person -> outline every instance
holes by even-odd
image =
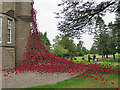
[[[97,62],[99,62],[99,58],[97,58]]]
[[[88,58],[89,63],[90,61],[91,57],[89,53]]]
[[[94,53],[93,58],[94,63],[95,61],[96,55]]]

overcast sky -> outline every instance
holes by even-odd
[[[60,33],[57,29],[57,27],[58,19],[54,18],[56,15],[52,12],[59,12],[57,11],[62,10],[62,7],[58,7],[57,5],[62,2],[60,1],[62,0],[34,0],[34,7],[37,11],[37,19],[38,27],[39,31],[44,33],[45,32],[47,31],[47,36],[49,39],[51,44],[53,44],[53,40],[57,34],[58,35]],[[83,38],[82,41],[84,41],[84,46],[88,49],[90,49],[92,44],[93,44],[93,37],[94,37],[93,35],[89,35],[85,34],[84,36],[83,34]],[[108,22],[113,21],[114,21],[114,19],[115,15],[113,14],[108,14],[103,18],[105,19],[105,23],[108,24]],[[76,39],[74,41],[77,45],[78,41],[77,39]],[[97,2],[104,1],[102,0],[97,0]]]

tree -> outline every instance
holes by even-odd
[[[84,55],[88,54],[90,52],[84,47],[82,47],[82,51]]]
[[[102,57],[106,55],[107,59],[109,54],[110,54],[109,41],[109,34],[108,29],[105,24],[102,18],[100,17],[98,17],[96,21],[95,31],[96,31],[94,38],[95,43],[94,43],[97,49],[98,54],[101,54],[102,56]]]
[[[81,52],[83,45],[83,41],[79,41],[79,43],[78,43],[76,48],[78,53],[80,50]]]
[[[90,49],[90,54],[96,54],[97,53],[97,49],[95,43],[93,43],[92,47]]]
[[[59,29],[62,33],[67,34],[72,37],[75,37],[80,38],[81,34],[85,33],[87,30],[90,34],[93,33],[94,33],[95,26],[97,18],[105,16],[106,12],[114,12],[118,10],[117,6],[119,5],[120,1],[111,1],[113,0],[109,1],[104,1],[99,4],[96,4],[96,2],[92,0],[86,1],[88,2],[83,2],[83,0],[82,0],[78,2],[76,1],[77,2],[71,1],[72,2],[68,1],[66,1],[62,0],[64,1],[60,4],[57,5],[59,6],[63,6],[63,10],[59,11],[61,12],[54,13],[58,16],[55,17],[61,19],[61,20],[58,24],[58,31]]]
[[[114,36],[110,36],[109,42],[110,41],[109,45],[110,49],[110,54],[112,54],[115,61],[116,48],[116,38]]]
[[[77,56],[83,56],[84,54],[82,50],[83,45],[83,41],[79,41],[79,42],[76,47],[76,50]]]
[[[114,26],[115,25],[111,23],[113,22],[109,23],[108,28],[109,26],[110,31],[109,42],[110,54],[112,54],[115,61],[115,56],[117,49],[116,51],[117,43],[116,30]]]
[[[63,49],[67,49],[68,51],[68,53],[64,56],[74,57],[76,54],[76,45],[74,44],[72,39],[68,39],[70,38],[67,36],[63,36],[61,40],[59,41],[59,45],[61,45],[65,48]]]
[[[119,4],[117,8],[119,9],[116,11],[116,16],[114,24],[112,22],[108,24],[110,25],[108,25],[110,30],[111,30],[110,37],[110,45],[109,43],[110,47],[110,51],[113,56],[114,60],[115,58],[115,54],[116,52],[120,53],[120,14],[119,16],[120,12],[120,6]]]
[[[66,34],[65,36],[61,35],[59,36],[57,35],[54,40],[55,44],[52,46],[55,48],[59,46],[60,44],[65,50],[66,48],[68,52],[67,53],[62,56],[64,57],[69,56],[70,57],[74,57],[76,54],[76,45],[74,44],[72,39],[70,39]]]
[[[117,52],[120,53],[120,14],[119,16],[120,12],[117,12],[115,21],[114,25],[114,29],[115,35],[117,39]],[[119,6],[119,8],[120,8],[120,7]]]
[[[44,34],[41,32],[39,32],[40,40],[42,43],[46,48],[46,49],[50,50],[50,46],[51,46],[49,39],[47,37],[47,32],[44,33]]]
[[[96,45],[98,54],[102,55],[102,57],[106,55],[107,59],[109,54],[110,54],[109,43],[109,34],[106,34],[106,32],[102,33],[96,38]]]
[[[63,35],[60,34],[60,35],[55,36],[55,39],[53,39],[54,44],[53,45],[54,48],[58,46],[59,45],[59,41],[62,39]]]
[[[52,54],[56,55],[60,57],[63,57],[64,54],[67,54],[68,50],[67,49],[63,49],[65,48],[61,45],[59,45],[50,51],[52,51]]]

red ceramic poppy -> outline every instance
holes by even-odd
[[[111,82],[111,84],[114,84],[114,82]]]
[[[105,80],[108,81],[108,79]]]
[[[94,79],[97,80],[97,78]]]
[[[106,82],[102,82],[105,84],[106,84]]]

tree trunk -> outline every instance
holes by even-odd
[[[113,54],[113,57],[115,61],[115,54]]]
[[[108,55],[106,55],[106,58],[108,58]]]
[[[102,57],[103,59],[103,54]]]
[[[105,59],[105,54],[104,57]]]
[[[104,55],[102,55],[102,60],[104,63]]]

